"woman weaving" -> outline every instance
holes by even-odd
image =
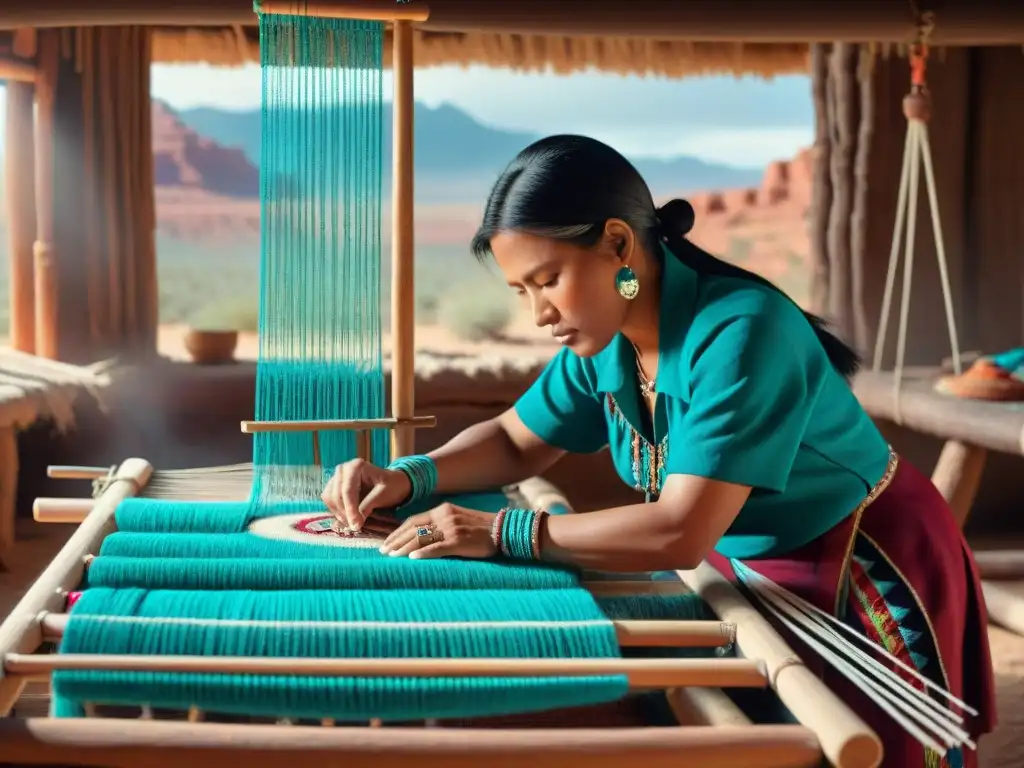
[[[383,469],[356,460],[341,466],[324,491],[324,500],[341,522],[358,530],[373,512],[430,496],[504,486],[544,472],[567,452],[597,452],[607,445],[619,476],[645,494],[646,502],[579,515],[549,516],[542,511],[510,509],[494,515],[446,504],[407,520],[388,537],[382,549],[394,556],[486,558],[502,554],[603,571],[631,572],[690,569],[705,559],[733,580],[735,560],[827,611],[980,712],[965,727],[974,737],[993,729],[993,691],[984,606],[973,560],[945,502],[927,478],[894,455],[847,385],[858,364],[855,354],[769,282],[704,253],[685,238],[693,223],[693,208],[679,200],[656,209],[648,187],[633,166],[613,149],[588,138],[556,135],[527,147],[502,174],[491,192],[472,250],[481,258],[493,257],[510,286],[529,300],[538,326],[547,326],[564,347],[512,409],[465,431],[427,456],[406,457]],[[976,765],[975,751],[954,749],[943,756],[923,747],[856,686],[827,667],[826,680],[883,738],[888,767]],[[790,636],[810,664],[810,651]]]

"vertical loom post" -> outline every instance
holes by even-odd
[[[413,120],[414,100],[413,77],[413,30],[409,21],[394,21],[392,62],[393,94],[392,265],[391,287],[392,305],[392,359],[391,380],[392,414],[397,419],[409,419],[415,415],[415,350],[413,168]],[[392,432],[391,449],[392,459],[414,453],[415,430],[399,423]]]
[[[5,144],[7,148],[5,168],[5,194],[8,230],[10,283],[9,290],[10,336],[12,348],[32,355],[35,351],[35,298],[33,248],[36,230],[35,189],[34,87],[33,83],[8,80],[6,87],[7,93]]]
[[[312,456],[313,466],[318,468],[322,466],[321,448],[319,432],[314,430],[311,434],[312,446]]]
[[[57,279],[57,267],[53,250],[54,228],[53,193],[54,171],[54,117],[56,80],[60,54],[59,30],[42,30],[39,36],[39,74],[36,87],[36,141],[35,145],[36,201],[36,237],[33,248],[35,299],[35,353],[41,357],[56,359],[59,353]]]

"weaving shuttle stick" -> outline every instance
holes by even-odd
[[[32,653],[42,644],[42,635],[38,619],[39,613],[62,610],[65,599],[63,594],[77,586],[84,571],[83,557],[96,551],[106,535],[114,530],[114,515],[119,504],[125,499],[136,495],[151,478],[153,466],[143,459],[133,458],[122,463],[103,492],[96,501],[94,509],[65,544],[0,626],[0,658],[12,653]],[[0,717],[8,715],[20,692],[24,681],[0,669]]]
[[[219,768],[227,762],[252,768],[278,768],[282,765],[343,765],[393,768],[478,768],[484,762],[491,768],[563,768],[567,765],[585,764],[590,768],[677,768],[684,762],[706,768],[811,768],[821,757],[812,732],[801,726],[710,727],[535,729],[381,728],[208,724],[198,727],[171,721],[80,719],[0,720],[0,740],[5,760],[21,765],[64,765],[71,757],[76,765],[109,768],[166,765],[171,757],[194,768]]]
[[[737,626],[735,646],[744,657],[761,659],[767,664],[770,684],[782,702],[799,722],[812,730],[819,739],[823,753],[836,768],[874,768],[880,764],[883,754],[881,740],[859,717],[826,687],[824,683],[801,662],[795,653],[769,623],[724,576],[705,561],[694,570],[676,572],[692,590],[703,598],[719,618]]]
[[[74,466],[52,465],[47,467],[47,476],[52,479],[70,479],[93,480],[101,479],[109,475],[112,469],[108,468],[98,467]]]
[[[34,500],[33,505],[33,519],[39,523],[81,523],[94,508],[96,500],[89,498],[51,498],[41,497]]]
[[[622,620],[613,622],[620,647],[666,647],[681,648],[704,647],[712,648],[725,646],[731,643],[736,628],[719,621]],[[43,639],[54,643],[62,638],[69,619],[67,613],[42,613],[39,618]],[[427,631],[436,625],[425,621],[421,627]]]
[[[62,670],[77,670],[308,676],[319,677],[526,677],[626,676],[630,688],[657,689],[683,686],[765,688],[768,684],[766,664],[759,660],[733,659],[608,659],[490,658],[311,658],[163,656],[111,654],[80,654],[38,655],[10,653],[3,657],[6,673],[38,677]]]
[[[331,0],[315,0],[311,2],[304,0],[262,0],[258,4],[258,13],[273,15],[289,15],[336,19],[345,19],[361,21],[384,21],[426,22],[429,17],[429,6],[413,0],[409,2],[397,2],[393,0],[344,0],[340,2],[331,2]]]

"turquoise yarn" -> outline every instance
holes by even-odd
[[[543,657],[548,658],[619,656],[614,627],[582,590],[550,590],[537,593],[529,600],[507,600],[502,592],[394,591],[369,594],[362,592],[172,592],[88,589],[74,609],[60,648],[63,653],[174,654],[213,656],[359,658]],[[74,711],[71,701],[111,704],[146,704],[159,708],[199,707],[210,712],[363,721],[376,717],[392,721],[422,718],[426,711],[439,718],[507,714],[535,709],[542,700],[546,707],[572,706],[615,699],[627,693],[624,677],[546,679],[498,678],[403,678],[385,679],[154,673],[64,672],[53,675],[53,695],[65,701],[64,711]],[[414,625],[440,622],[453,623],[442,629]],[[386,623],[405,622],[402,632]],[[532,622],[526,630],[510,622]],[[476,622],[475,626],[458,627],[462,622]]]

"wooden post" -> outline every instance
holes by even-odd
[[[33,84],[9,80],[6,87],[7,99],[5,122],[5,134],[6,158],[4,174],[9,248],[9,289],[10,343],[15,350],[31,354],[35,352],[35,296],[33,254],[33,243],[36,235],[34,105],[35,89]]]
[[[53,250],[54,228],[54,198],[53,194],[54,160],[54,123],[55,89],[60,53],[59,30],[40,30],[38,63],[36,133],[36,238],[33,248],[35,280],[35,331],[36,355],[56,360],[59,354],[58,341],[58,317],[57,272]]]
[[[415,410],[415,345],[413,175],[413,124],[414,98],[413,75],[413,30],[409,21],[395,21],[393,27],[393,53],[392,68],[393,90],[392,257],[392,370],[392,414],[397,419],[411,419]],[[412,454],[414,450],[415,430],[398,425],[392,433],[392,459]]]

